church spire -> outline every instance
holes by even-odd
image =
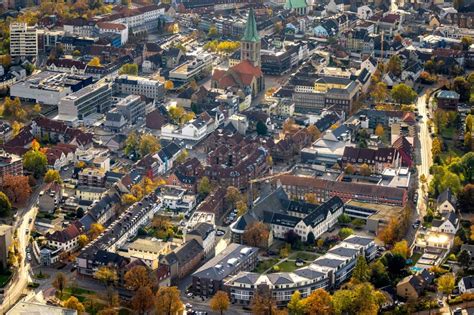
[[[245,28],[243,38],[242,36],[242,41],[251,42],[258,42],[260,41],[260,37],[257,30],[257,26],[255,16],[253,9],[254,8],[250,8],[248,15],[248,17]]]

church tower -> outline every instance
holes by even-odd
[[[244,32],[244,34],[241,40],[241,61],[247,60],[251,62],[254,66],[259,67],[261,66],[261,57],[260,53],[261,45],[261,40],[257,30],[257,26],[253,9],[250,8],[247,21]]]

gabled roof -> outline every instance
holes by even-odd
[[[314,227],[321,222],[325,220],[329,213],[334,213],[344,205],[343,201],[339,197],[335,196],[326,202],[322,204],[302,220],[306,225]]]
[[[466,276],[461,279],[460,282],[463,282],[465,289],[468,290],[474,288],[474,276]]]
[[[455,207],[457,203],[457,199],[456,197],[448,187],[447,189],[440,194],[437,199],[437,204],[439,205],[444,202],[447,201],[449,202]]]

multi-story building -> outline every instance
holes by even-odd
[[[31,101],[43,104],[54,105],[58,105],[62,98],[87,86],[92,84],[92,77],[74,74],[61,73],[48,71],[42,71],[31,76],[12,85],[10,89],[10,97],[18,97],[24,100]]]
[[[9,248],[11,244],[13,237],[13,227],[9,225],[0,225],[0,263],[2,267],[3,268],[7,268],[8,264],[8,256]]]
[[[231,243],[225,250],[202,266],[195,272],[192,275],[193,286],[192,286],[194,295],[205,297],[213,296],[218,291],[224,289],[224,281],[227,277],[235,275],[241,271],[250,271],[254,269],[258,261],[258,248],[245,246],[239,244]]]
[[[128,95],[128,96],[120,100],[116,105],[117,110],[123,115],[130,124],[135,124],[140,117],[144,119],[146,112],[146,103],[141,96],[137,95]]]
[[[164,7],[153,4],[140,7],[133,8],[123,7],[118,11],[105,16],[99,22],[104,22],[121,23],[126,25],[133,34],[154,30],[158,28],[160,16],[164,15],[165,11]]]
[[[314,193],[318,202],[322,202],[327,200],[334,196],[338,196],[345,202],[352,199],[363,202],[405,206],[408,196],[406,189],[367,184],[348,182],[331,181],[326,179],[305,177],[287,174],[279,176],[278,179],[289,196],[303,200],[306,193]]]
[[[169,267],[171,280],[174,283],[180,279],[184,278],[194,270],[200,263],[204,256],[204,250],[197,240],[193,239],[185,243],[177,249],[170,253],[160,259],[160,264],[163,264]]]
[[[58,106],[59,120],[70,122],[75,122],[78,120],[82,120],[88,116],[97,113],[105,113],[110,109],[111,105],[112,90],[109,84],[104,82],[100,82],[93,85],[88,86],[61,99]]]
[[[373,238],[358,236],[350,236],[341,243],[331,249],[324,255],[318,258],[309,265],[291,272],[272,273],[263,275],[257,273],[241,271],[236,275],[226,279],[224,287],[230,294],[231,303],[245,306],[251,304],[253,296],[261,290],[269,293],[278,305],[286,305],[290,300],[292,295],[295,291],[299,291],[302,297],[306,297],[319,288],[330,289],[339,287],[345,281],[349,279],[356,264],[357,259],[361,254],[369,261],[374,259],[376,251],[376,246]]]
[[[342,157],[342,167],[344,168],[349,164],[355,167],[355,169],[359,171],[362,165],[366,164],[370,168],[371,172],[381,174],[385,169],[390,168],[397,168],[401,166],[401,159],[399,151],[393,148],[376,148],[378,149],[363,148],[347,147],[344,149],[344,153]]]
[[[38,42],[37,31],[35,27],[30,27],[25,23],[10,23],[10,56],[15,57],[19,56],[22,57],[37,56],[38,52]]]
[[[214,58],[209,54],[204,54],[195,57],[195,59],[187,61],[184,63],[178,66],[169,72],[169,79],[174,82],[178,85],[187,83],[193,80],[197,81],[204,76],[206,72],[210,72]]]
[[[18,156],[14,154],[7,153],[3,151],[0,151],[0,181],[6,175],[12,175],[16,176],[19,175],[23,175],[23,165],[21,157]]]
[[[106,175],[104,171],[100,169],[90,168],[86,168],[82,170],[81,170],[78,175],[78,185],[81,185],[97,187],[102,187],[105,185]]]
[[[71,252],[75,250],[80,246],[78,240],[80,235],[82,234],[83,230],[82,224],[78,221],[74,222],[76,223],[71,224],[63,230],[56,231],[52,234],[48,234],[46,237],[49,247],[55,249],[59,249],[63,252]]]
[[[126,94],[132,94],[144,96],[148,98],[155,99],[163,99],[165,91],[162,83],[158,81],[142,77],[137,76],[125,75],[119,75],[115,80],[113,85],[115,93]]]
[[[209,257],[213,257],[215,254],[216,236],[216,232],[215,225],[207,222],[198,222],[190,231],[185,234],[185,241],[187,242],[194,239],[203,247],[205,256]]]

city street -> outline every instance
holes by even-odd
[[[428,117],[429,109],[426,108],[426,103],[428,100],[427,90],[426,87],[418,98],[416,105],[419,113],[422,117],[418,124],[418,137],[420,146],[417,164],[418,176],[425,175],[428,184],[431,177],[429,173],[429,169],[433,163],[431,151],[432,141],[428,126]],[[427,189],[423,193],[421,181],[418,187],[418,191],[417,212],[422,218],[426,212],[427,196]]]
[[[11,283],[5,291],[4,296],[5,297],[0,307],[0,314],[4,313],[20,298],[27,286],[30,279],[29,273],[30,265],[26,257],[26,248],[28,245],[31,231],[34,226],[34,223],[37,212],[36,204],[41,187],[35,190],[30,198],[28,205],[18,210],[18,215],[14,227],[17,232],[17,236],[19,244],[19,251],[21,255],[21,260],[16,274],[13,278]]]

